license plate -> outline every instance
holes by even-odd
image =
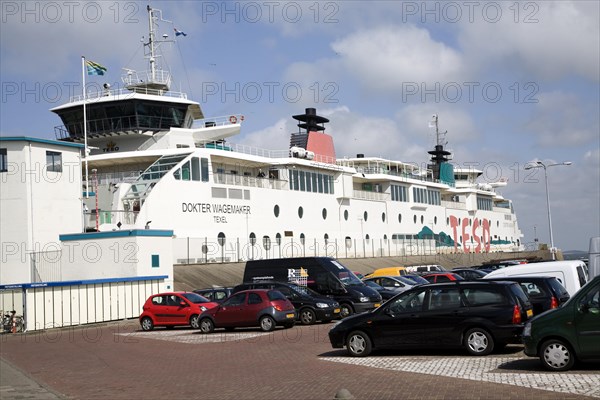
[[[531,309],[529,311],[528,309],[526,313],[528,317],[532,317],[533,316],[533,312]]]
[[[335,310],[334,308],[334,313],[336,314],[341,312],[341,309],[340,308],[336,308]]]
[[[380,303],[375,303],[377,304],[374,304],[375,309],[376,308],[380,307]]]
[[[294,314],[292,313],[288,314],[286,314],[286,318],[294,318]]]

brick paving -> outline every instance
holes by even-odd
[[[550,373],[542,370],[538,360],[524,357],[520,347],[510,346],[502,353],[481,358],[467,357],[461,351],[409,351],[377,352],[371,357],[360,359],[346,357],[344,351],[331,349],[327,336],[330,324],[294,328],[265,334],[256,330],[240,330],[203,335],[194,330],[182,328],[167,331],[159,328],[149,333],[140,331],[136,320],[14,335],[1,335],[0,340],[0,357],[23,371],[42,386],[68,398],[85,399],[107,398],[124,399],[206,398],[213,399],[332,399],[338,390],[345,388],[357,399],[588,399],[599,396],[600,374],[597,364],[579,367],[566,374]],[[5,387],[2,399],[19,397],[5,397],[7,393],[16,393]]]

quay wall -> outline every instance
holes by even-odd
[[[415,265],[438,264],[450,269],[467,266],[480,265],[484,263],[504,260],[525,259],[532,261],[547,261],[552,259],[551,251],[546,250],[503,253],[488,253],[480,254],[470,253],[429,255],[425,256],[384,257],[374,258],[340,258],[341,263],[351,270],[365,274],[379,268],[402,265]],[[216,286],[232,286],[242,283],[245,263],[215,263],[184,265],[174,265],[174,290],[191,290]],[[560,252],[557,258],[562,259]]]

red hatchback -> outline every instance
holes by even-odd
[[[279,291],[266,289],[252,289],[238,292],[231,296],[215,308],[207,311],[201,316],[199,327],[202,333],[210,333],[216,328],[224,328],[229,330],[239,327],[249,327],[258,326],[265,332],[275,329],[276,325],[282,325],[287,329],[294,325],[296,317],[296,311],[292,303]]]
[[[461,276],[457,274],[449,272],[445,273],[436,273],[425,275],[422,277],[425,279],[429,282],[432,283],[438,283],[454,281],[460,280],[464,280],[465,279]]]
[[[192,292],[170,292],[153,295],[148,298],[143,307],[143,311],[139,318],[141,326],[144,331],[150,331],[156,326],[164,326],[171,329],[175,326],[182,326],[191,325],[194,329],[199,329],[199,316],[204,312],[219,305],[211,301],[202,296]]]

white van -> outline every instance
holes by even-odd
[[[588,280],[587,268],[584,262],[577,260],[571,260],[569,261],[557,261],[523,264],[510,266],[490,272],[482,279],[516,276],[548,276],[555,277],[567,290],[572,297]]]
[[[428,273],[443,272],[447,272],[445,268],[443,266],[435,264],[431,264],[433,265],[419,265],[405,266],[406,270],[410,273]]]

